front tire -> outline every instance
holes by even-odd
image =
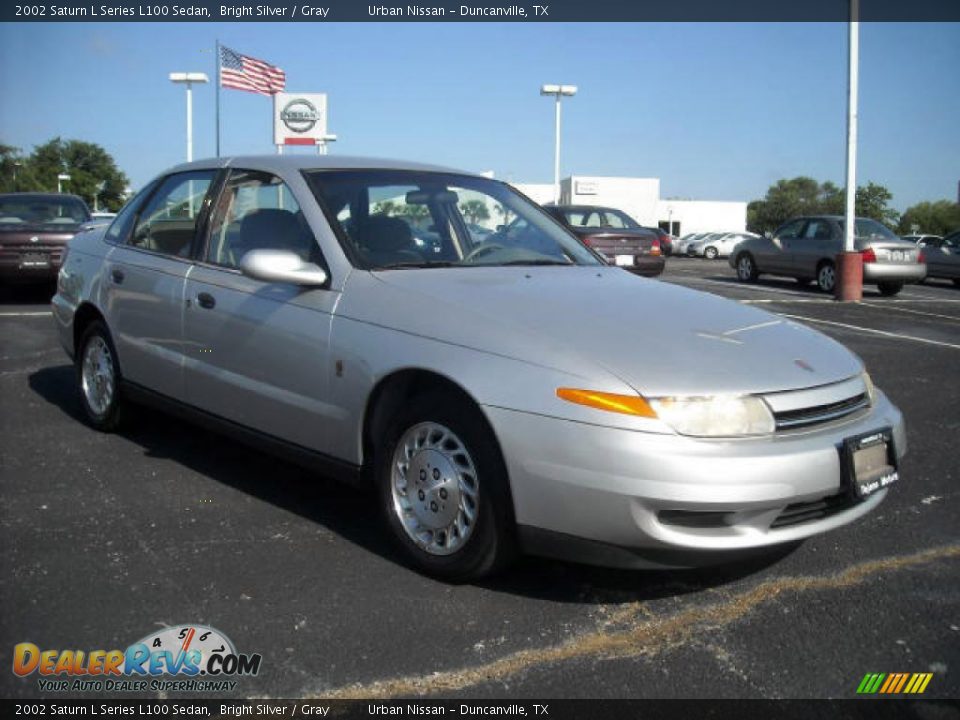
[[[817,268],[817,284],[821,291],[828,294],[833,294],[836,286],[836,271],[833,262],[825,261]]]
[[[116,350],[109,332],[103,322],[95,321],[83,333],[78,348],[76,366],[81,401],[86,415],[93,427],[103,432],[112,432],[120,426],[124,413],[124,403],[121,390],[121,376]]]
[[[713,247],[707,247],[704,252],[704,256],[706,259],[713,260],[718,257],[718,252],[717,248]]]
[[[451,581],[475,580],[499,570],[512,558],[515,549],[513,514],[505,465],[492,431],[478,408],[450,393],[431,393],[413,399],[397,413],[375,450],[376,485],[382,511],[391,534],[406,558],[418,569],[427,574]]]
[[[903,289],[904,283],[900,282],[887,281],[885,282],[879,282],[877,287],[881,295],[887,297],[891,297],[896,295]]]

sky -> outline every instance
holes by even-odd
[[[542,83],[575,84],[580,91],[563,103],[561,174],[660,177],[662,197],[710,200],[759,199],[776,179],[803,175],[844,185],[846,125],[847,29],[846,23],[583,23],[384,23],[222,23],[0,24],[0,142],[29,150],[55,136],[97,142],[109,151],[136,188],[185,157],[185,92],[166,78],[171,71],[207,72],[212,82],[194,89],[194,157],[214,155],[215,41],[284,68],[289,91],[328,93],[329,131],[339,136],[330,153],[399,158],[486,172],[514,182],[553,182],[554,102],[538,95]],[[956,199],[960,177],[960,24],[861,23],[858,185],[873,181],[889,188],[898,211],[922,200]],[[222,154],[273,153],[271,99],[225,88],[222,95]]]

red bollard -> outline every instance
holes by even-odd
[[[860,302],[862,298],[863,280],[863,261],[861,252],[841,252],[836,257],[836,265],[837,273],[835,289],[835,299],[841,302]]]

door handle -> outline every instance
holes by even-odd
[[[204,292],[200,292],[197,297],[198,304],[203,308],[207,309],[211,309],[215,307],[216,301],[214,297],[208,293]]]
[[[122,284],[125,278],[125,274],[121,269],[117,268],[113,268],[111,271],[111,276],[115,284]]]

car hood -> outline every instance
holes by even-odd
[[[679,394],[756,393],[811,387],[849,378],[862,370],[861,360],[840,344],[814,330],[766,312],[710,294],[635,276],[617,268],[580,267],[462,268],[387,271],[371,273],[381,290],[369,294],[362,306],[377,315],[369,321],[418,334],[580,374],[585,366],[605,370],[647,396]],[[358,305],[349,310],[356,317]]]

